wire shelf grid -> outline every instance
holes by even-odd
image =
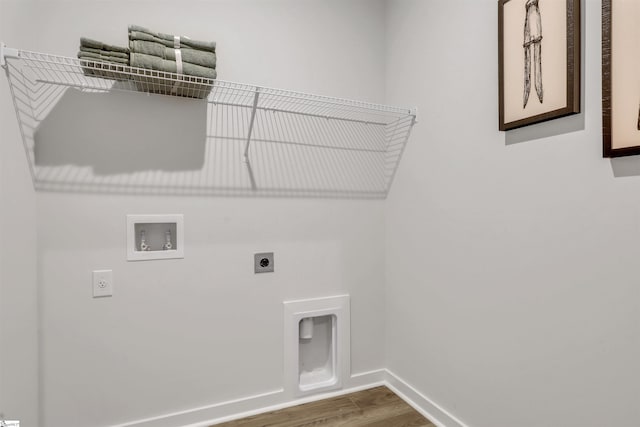
[[[19,50],[16,55],[3,57],[31,173],[37,190],[202,195],[231,195],[383,198],[387,195],[416,118],[415,111],[409,109],[204,78]],[[203,117],[201,124],[193,124],[192,129],[204,128],[203,135],[193,130],[192,158],[176,167],[142,162],[120,169],[99,164],[110,156],[61,159],[62,153],[83,151],[82,141],[93,137],[117,152],[132,150],[135,138],[115,135],[101,138],[89,128],[63,132],[54,123],[58,116],[74,115],[86,122],[91,122],[91,113],[85,111],[82,101],[93,107],[93,114],[110,117],[113,122],[124,122],[140,108],[131,107],[128,114],[125,106],[133,102],[127,92],[143,93],[195,99],[182,101],[178,117],[186,110]],[[140,130],[138,144],[147,147],[145,158],[177,157],[186,144],[177,141],[173,151],[151,153],[149,141],[143,142],[145,130]],[[120,116],[103,104],[114,106],[111,99],[124,109]],[[152,103],[146,103],[146,109],[154,110]],[[97,145],[99,151],[108,149]]]

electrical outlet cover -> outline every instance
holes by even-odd
[[[93,296],[94,298],[99,297],[105,297],[113,295],[113,275],[112,270],[97,270],[92,272]]]
[[[272,251],[268,253],[258,253],[254,254],[254,272],[259,273],[274,272],[274,255]]]

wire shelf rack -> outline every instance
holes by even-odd
[[[7,48],[0,44],[0,63],[5,68],[35,188],[40,191],[103,192],[154,194],[383,198],[387,195],[416,118],[416,110],[183,75]]]

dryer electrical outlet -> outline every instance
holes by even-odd
[[[268,253],[258,253],[254,254],[254,273],[259,273],[274,272],[274,255],[273,251]]]

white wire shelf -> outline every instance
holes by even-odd
[[[415,110],[163,72],[7,48],[0,45],[0,63],[5,68],[35,188],[40,191],[99,192],[205,195],[240,195],[385,198],[389,190],[416,117]],[[150,94],[141,99],[140,92]]]

